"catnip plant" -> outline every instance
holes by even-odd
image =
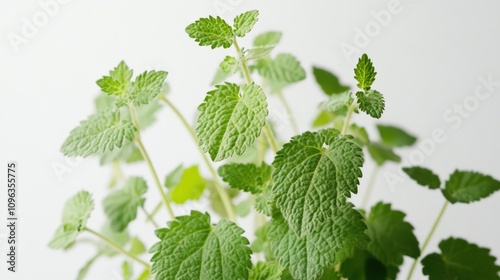
[[[252,46],[243,47],[238,44],[239,39],[248,35],[258,20],[259,11],[251,10],[235,17],[232,26],[221,17],[200,18],[186,28],[187,35],[200,45],[213,48],[233,49],[221,62],[213,81],[212,88],[198,107],[199,114],[193,128],[169,99],[166,71],[147,71],[134,77],[133,70],[123,61],[97,82],[102,92],[95,101],[96,112],[71,131],[60,151],[67,157],[98,156],[101,164],[111,166],[110,193],[101,200],[107,221],[101,230],[86,227],[95,203],[90,191],[80,191],[65,203],[61,224],[48,246],[55,249],[70,249],[82,233],[96,238],[96,254],[80,270],[77,279],[84,279],[93,263],[104,257],[123,257],[123,279],[211,279],[218,280],[253,279],[411,279],[419,262],[423,265],[422,274],[433,280],[442,279],[499,279],[500,267],[488,249],[453,236],[439,242],[439,251],[425,254],[426,248],[447,207],[459,203],[473,203],[489,196],[500,188],[500,181],[475,171],[455,170],[444,182],[433,171],[421,166],[404,167],[403,171],[420,186],[443,193],[443,206],[424,241],[419,243],[405,214],[385,202],[368,205],[377,169],[388,162],[401,162],[396,150],[415,144],[416,138],[401,128],[384,124],[378,124],[379,142],[369,136],[365,128],[352,122],[352,116],[381,118],[385,105],[383,94],[373,87],[377,76],[371,59],[364,53],[354,67],[355,89],[343,83],[329,70],[313,66],[314,77],[325,96],[309,131],[300,132],[285,97],[286,87],[305,79],[305,71],[295,56],[287,53],[274,54],[273,50],[283,35],[279,32],[266,32],[255,37]],[[142,141],[141,132],[153,123],[162,105],[172,109],[192,137],[208,176],[200,172],[200,166],[179,166],[173,170],[164,170],[154,165]],[[290,116],[290,127],[297,136],[281,140],[269,118],[268,98],[279,99]],[[138,212],[156,228],[157,243],[147,245],[136,236],[130,236],[128,228],[138,226]],[[351,195],[357,193],[365,159],[374,161],[376,167],[365,189],[366,195],[360,206],[350,202]],[[145,162],[151,173],[152,183],[140,177],[125,177],[121,165]],[[208,197],[207,209],[182,216],[175,215],[178,205]],[[409,275],[398,275],[405,257],[413,262]],[[254,216],[254,224],[243,228],[238,219],[250,215]],[[146,196],[158,203],[154,209],[145,209]],[[167,217],[159,216],[161,208],[166,208]],[[137,273],[132,270],[139,265],[144,268]]]

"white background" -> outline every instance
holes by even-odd
[[[0,144],[2,165],[13,159],[19,162],[19,274],[7,274],[4,260],[0,266],[1,279],[73,279],[81,266],[95,251],[89,244],[80,245],[68,252],[49,250],[47,244],[59,223],[64,201],[82,188],[93,192],[97,206],[88,227],[99,229],[103,219],[101,200],[105,193],[110,169],[100,167],[96,159],[88,158],[75,165],[68,165],[58,150],[71,129],[93,111],[93,100],[99,91],[94,82],[123,59],[138,73],[148,69],[163,69],[169,71],[168,81],[172,87],[171,100],[191,119],[207,91],[215,69],[226,54],[234,55],[234,49],[213,51],[207,47],[200,47],[184,33],[185,26],[200,17],[218,14],[213,5],[222,3],[231,8],[219,14],[229,21],[237,14],[250,9],[260,9],[261,19],[250,36],[269,30],[284,31],[284,36],[278,50],[292,53],[298,57],[308,74],[308,79],[286,90],[285,94],[289,100],[302,130],[306,130],[313,119],[317,105],[324,97],[311,75],[312,64],[322,66],[340,75],[342,81],[354,85],[352,69],[356,63],[344,55],[339,46],[344,43],[357,47],[371,57],[378,73],[374,87],[383,93],[386,99],[386,110],[380,122],[401,125],[421,139],[430,139],[434,129],[441,128],[446,135],[446,142],[438,144],[424,159],[422,165],[432,168],[444,179],[456,168],[480,171],[500,179],[499,116],[500,86],[495,86],[488,99],[482,101],[457,127],[443,119],[443,114],[457,104],[472,100],[480,77],[500,81],[499,1],[399,1],[399,12],[380,30],[371,29],[372,35],[364,46],[355,43],[356,29],[364,30],[374,19],[374,13],[387,9],[387,1],[244,1],[229,0],[111,1],[69,1],[65,4],[57,4],[58,11],[16,50],[8,38],[14,33],[21,36],[25,18],[30,22],[44,10],[37,1],[0,1],[0,99],[1,109]],[[494,254],[500,257],[500,194],[470,205],[451,205],[426,252],[435,251],[440,239],[454,235],[491,248]],[[415,226],[418,238],[422,242],[443,202],[442,194],[418,187],[408,179],[391,187],[384,178],[399,167],[388,165],[380,172],[372,202],[383,200],[406,212],[408,220]],[[200,161],[192,142],[170,110],[164,108],[159,115],[160,121],[143,133],[143,138],[162,177],[180,162],[188,165]],[[88,279],[116,279],[122,261],[102,259],[92,270]],[[156,240],[149,225],[135,221],[133,233],[142,236],[150,244]],[[361,113],[352,121],[369,126],[372,138],[376,138],[373,120]],[[145,165],[126,167],[127,174],[142,174],[152,183]],[[52,167],[62,164],[72,169],[59,180]],[[5,256],[7,229],[0,227],[0,253]],[[151,209],[158,199],[151,183],[147,208]],[[270,109],[282,114],[283,108],[272,97]],[[5,215],[5,190],[0,195],[1,218]],[[419,148],[399,151],[405,159]],[[280,132],[284,141],[292,134],[287,127]],[[406,259],[401,278],[405,277],[411,260]],[[373,166],[369,161],[363,172],[368,175]],[[239,45],[249,45],[252,39],[244,39]],[[79,239],[92,239],[90,235],[82,234]],[[363,195],[364,178],[359,191]],[[177,213],[188,213],[184,207]],[[415,279],[421,279],[419,268]],[[5,170],[0,177],[5,183]],[[157,220],[167,216],[161,212]],[[359,195],[352,200],[359,203]]]

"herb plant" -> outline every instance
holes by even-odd
[[[349,201],[350,196],[357,193],[365,158],[371,158],[378,167],[390,161],[399,163],[397,148],[414,145],[416,138],[402,129],[391,125],[377,125],[381,141],[374,141],[364,128],[351,122],[353,115],[364,114],[377,119],[382,116],[385,105],[383,94],[374,88],[377,74],[371,60],[366,54],[362,55],[354,69],[355,90],[343,83],[330,71],[313,66],[313,74],[325,96],[311,130],[300,133],[292,116],[291,125],[297,135],[288,140],[279,138],[269,117],[267,98],[278,98],[291,113],[283,92],[288,86],[305,79],[305,72],[300,63],[293,55],[286,53],[274,54],[273,49],[281,40],[281,32],[269,32],[256,36],[251,47],[239,47],[238,40],[250,33],[258,18],[258,11],[247,11],[236,17],[232,26],[221,17],[202,18],[187,26],[186,33],[200,45],[215,48],[233,48],[236,52],[223,58],[214,80],[214,86],[198,107],[199,114],[194,128],[169,100],[165,82],[167,71],[147,71],[135,77],[128,65],[122,62],[96,83],[103,92],[96,100],[96,112],[71,131],[61,150],[68,157],[97,155],[102,165],[112,165],[111,192],[102,201],[107,222],[101,231],[88,228],[87,222],[96,203],[89,192],[81,191],[67,201],[61,223],[49,245],[53,249],[65,249],[78,242],[80,233],[91,234],[98,239],[96,255],[83,266],[76,279],[83,279],[93,263],[101,257],[125,256],[122,268],[124,279],[324,279],[396,279],[405,256],[413,259],[413,265],[407,279],[412,278],[417,263],[421,261],[424,275],[432,279],[499,279],[500,268],[489,250],[456,237],[446,238],[439,243],[439,251],[423,255],[435,229],[449,204],[476,202],[500,189],[500,182],[490,176],[471,171],[456,170],[444,182],[430,170],[420,166],[406,167],[402,170],[418,184],[431,190],[441,191],[444,197],[444,205],[426,239],[420,244],[403,212],[393,208],[390,203],[380,202],[368,208],[368,199],[374,182],[365,186],[367,195],[361,206],[355,206]],[[155,114],[163,104],[173,110],[195,141],[204,165],[210,172],[209,177],[201,174],[197,165],[188,167],[181,165],[169,172],[155,167],[141,139],[141,132],[155,121]],[[127,228],[135,225],[139,210],[144,212],[147,219],[156,229],[157,243],[151,246],[128,234]],[[148,182],[140,177],[124,178],[119,166],[135,162],[146,162],[154,182]],[[193,211],[188,216],[175,216],[176,206],[205,196],[209,198],[211,208],[205,212]],[[161,201],[151,213],[143,207],[147,197]],[[256,224],[241,226],[237,218],[252,214]],[[142,265],[144,269],[134,275],[132,262]],[[170,217],[158,217],[157,212],[164,206]],[[158,195],[152,195],[148,189],[152,183]],[[158,176],[168,172],[164,181]],[[253,81],[258,76],[261,84]]]

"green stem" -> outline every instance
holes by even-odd
[[[84,230],[92,234],[100,239],[104,242],[110,247],[117,251],[118,252],[143,265],[145,268],[150,269],[150,265],[146,262],[133,255],[126,251],[117,244],[105,236],[95,231],[85,227]]]
[[[259,143],[258,148],[258,152],[257,165],[261,165],[261,164],[265,159],[266,152],[267,148],[266,143],[266,139],[264,135],[262,134],[261,134],[258,139]]]
[[[205,153],[201,148],[198,143],[198,139],[195,132],[186,119],[182,114],[165,96],[161,96],[159,99],[168,105],[180,120],[188,132],[195,143],[202,158],[204,162],[212,176],[215,183],[216,189],[222,201],[223,205],[225,209],[228,214],[229,219],[232,221],[236,221],[233,206],[229,197],[227,193],[222,186],[222,184],[215,170],[210,161]]]
[[[143,212],[146,216],[147,217],[147,221],[149,221],[156,227],[154,228],[159,228],[159,226],[144,207],[145,206],[141,206],[141,208]]]
[[[278,147],[271,131],[268,125],[266,124],[263,129],[264,129],[264,135],[265,135],[268,142],[275,153],[279,152],[278,151]]]
[[[140,129],[136,114],[134,105],[131,101],[129,104],[130,113],[132,121],[137,130],[135,137],[136,142],[140,151],[150,170],[153,176],[155,183],[163,201],[171,218],[174,220],[175,216],[170,204],[161,184],[155,168],[142,142],[139,131]]]
[[[283,94],[283,93],[280,89],[278,92],[277,90],[277,95],[280,101],[284,107],[288,118],[289,118],[291,124],[294,132],[295,134],[299,134],[300,130],[299,132],[298,126],[295,119],[290,106]]]
[[[424,242],[420,250],[421,254],[422,256],[424,252],[431,239],[437,228],[440,222],[449,203],[448,201],[445,201],[433,225]],[[412,276],[418,262],[419,258],[416,258],[413,263],[408,275],[407,280],[410,280]]]
[[[357,106],[357,101],[355,98],[350,106],[349,106],[343,126],[341,134],[346,135],[347,131],[350,121],[351,117],[353,112]]]
[[[370,175],[368,183],[366,189],[366,191],[361,204],[361,208],[364,209],[368,206],[368,203],[372,193],[376,180],[379,168],[378,164],[372,171],[371,175]]]

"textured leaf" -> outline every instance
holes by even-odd
[[[358,280],[396,280],[397,275],[399,271],[398,267],[392,266],[387,266],[375,258],[370,254],[366,251],[356,250],[353,257],[348,259],[342,263],[340,270],[342,275],[345,279]]]
[[[370,90],[366,92],[357,92],[356,95],[358,99],[358,102],[360,110],[366,113],[372,117],[378,119],[380,118],[384,110],[385,106],[385,102],[383,96],[378,91]]]
[[[363,54],[361,58],[359,58],[358,62],[355,69],[354,68],[355,76],[354,78],[358,81],[357,87],[363,90],[368,91],[375,80],[376,73],[371,60],[370,60],[366,54]]]
[[[232,27],[225,22],[222,18],[218,17],[215,18],[211,16],[208,18],[201,18],[195,22],[187,26],[185,30],[189,36],[199,43],[200,46],[211,46],[212,49],[219,47],[229,48],[233,42],[233,31]]]
[[[214,161],[220,161],[234,155],[232,154],[242,155],[246,148],[251,145],[260,134],[261,130],[264,126],[266,117],[268,114],[266,98],[265,94],[259,86],[254,84],[244,85],[240,88],[237,84],[227,83],[224,85],[219,85],[216,90],[207,93],[207,96],[202,104],[198,108],[200,114],[197,123],[196,130],[200,145],[204,151],[208,152]]]
[[[439,247],[442,254],[433,253],[426,256],[422,261],[424,275],[428,275],[430,280],[441,280],[445,279],[462,280],[496,280],[500,279],[500,266],[496,265],[496,258],[490,254],[490,249],[483,248],[459,238],[449,238],[440,242]]]
[[[97,84],[101,89],[102,91],[107,93],[111,95],[119,96],[123,96],[127,94],[131,86],[131,79],[133,74],[133,70],[128,67],[124,61],[121,61],[117,67],[113,70],[109,72],[109,76],[105,76],[98,80]]]
[[[184,203],[188,200],[198,200],[202,195],[206,185],[205,179],[200,175],[199,170],[197,165],[184,169],[179,182],[170,192],[171,197],[173,202],[180,204]]]
[[[271,247],[278,263],[285,268],[288,268],[291,275],[296,279],[318,279],[322,274],[324,269],[331,264],[338,264],[353,255],[355,249],[365,247],[369,240],[365,233],[366,226],[362,220],[362,216],[357,211],[352,208],[353,204],[347,203],[335,209],[334,217],[327,219],[321,223],[315,232],[300,237],[289,227],[287,223],[279,214],[273,217],[269,231],[269,237],[271,240]]]
[[[260,166],[256,166],[255,164],[233,164],[224,165],[218,168],[218,173],[224,181],[228,183],[230,187],[238,189],[255,194],[262,192],[264,188],[266,183],[270,181],[272,169],[272,167],[264,163]]]
[[[90,194],[86,191],[81,191],[69,199],[64,206],[62,218],[62,225],[57,230],[54,236],[48,246],[53,249],[60,249],[65,248],[74,242],[78,234],[84,229],[94,207],[94,202]]]
[[[126,182],[123,188],[109,194],[103,201],[104,212],[110,221],[110,225],[113,230],[119,232],[123,231],[131,221],[135,220],[138,208],[143,206],[145,200],[144,195],[147,190],[147,185],[144,179],[137,177],[131,177]]]
[[[167,280],[172,279],[179,280],[184,279],[189,280],[193,279],[224,280],[247,279],[251,266],[250,257],[251,251],[247,246],[248,240],[242,236],[244,231],[233,223],[223,219],[215,226],[210,225],[210,215],[192,211],[190,216],[182,216],[169,223],[169,227],[157,230],[156,234],[160,241],[153,246],[149,251],[154,254],[151,260],[153,263],[151,272],[155,275],[155,279]]]
[[[293,56],[289,54],[279,54],[273,59],[259,60],[257,67],[259,74],[263,77],[267,79],[269,84],[273,90],[279,90],[293,83],[295,83],[305,79],[305,71],[301,66],[299,61]]]
[[[295,137],[278,152],[273,163],[275,170],[272,175],[274,182],[272,189],[278,207],[281,211],[285,220],[289,223],[291,228],[300,236],[315,230],[334,214],[337,207],[344,204],[351,193],[356,193],[360,178],[362,174],[360,169],[363,164],[363,154],[362,149],[348,138],[341,135],[339,131],[332,129],[327,129],[316,132],[307,132]]]
[[[127,100],[122,101],[124,105],[129,103],[127,102],[133,101],[135,105],[139,106],[151,102],[162,91],[163,85],[168,73],[164,71],[156,71],[147,71],[139,75],[135,80],[133,84],[133,89],[130,93]]]
[[[331,95],[328,100],[328,101],[321,102],[319,108],[322,109],[332,111],[336,111],[346,105],[349,101],[351,97],[351,93],[347,91],[345,92]]]
[[[441,183],[439,177],[430,170],[429,169],[417,166],[413,166],[415,167],[407,167],[403,168],[403,170],[408,176],[419,184],[419,185],[428,187],[430,189],[437,189],[440,187]]]
[[[250,271],[250,275],[249,280],[281,280],[281,273],[282,275],[283,268],[279,266],[279,264],[273,261],[269,262],[259,262],[253,267],[251,273]]]
[[[445,183],[445,187],[442,191],[447,200],[453,203],[459,202],[464,203],[468,203],[481,200],[480,199],[488,197],[496,191],[500,190],[500,182],[490,176],[471,171],[462,171],[456,170]]]
[[[338,77],[332,73],[324,69],[313,66],[313,74],[317,83],[318,83],[324,93],[330,96],[336,94],[342,93],[349,90],[350,88],[349,86],[345,85],[340,82]]]
[[[386,145],[390,147],[395,147],[412,146],[416,142],[417,138],[400,128],[394,126],[386,125],[376,125],[381,138],[382,142]]]
[[[270,32],[266,32],[259,35],[254,39],[253,43],[255,47],[276,45],[280,42],[282,34],[281,32],[269,31]]]
[[[71,131],[69,136],[61,147],[61,152],[66,156],[72,157],[81,156],[85,157],[100,152],[111,151],[117,147],[120,148],[134,139],[136,129],[131,122],[124,120],[120,120],[120,114],[107,111],[92,115],[86,120],[81,122],[79,126]]]
[[[271,187],[270,186],[266,186],[263,191],[255,196],[255,204],[254,206],[256,210],[260,213],[270,217],[272,216],[273,209],[275,209],[276,208],[274,202],[274,197],[271,191]]]
[[[368,150],[370,155],[377,164],[378,166],[382,166],[386,161],[398,162],[402,161],[400,160],[402,159],[389,148],[379,143],[369,143],[368,146]]]
[[[241,14],[235,17],[234,22],[234,34],[239,37],[243,37],[252,30],[253,27],[258,20],[259,11],[255,10],[251,10]]]
[[[391,209],[391,205],[379,202],[372,207],[366,223],[368,228],[367,233],[371,240],[368,244],[368,250],[379,260],[386,265],[391,266],[400,266],[403,262],[403,256],[409,256],[415,259],[420,256],[420,251],[418,241],[413,232],[413,226],[404,220],[405,215],[403,212]]]

